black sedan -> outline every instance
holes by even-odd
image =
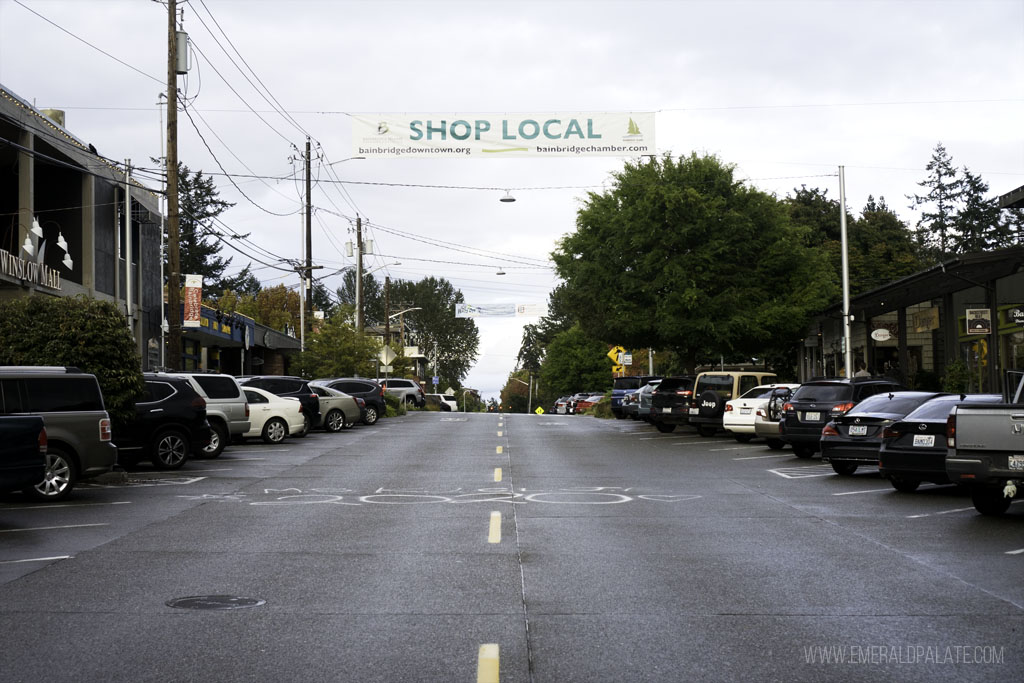
[[[876,394],[863,400],[850,411],[828,423],[822,431],[821,444],[823,462],[829,462],[838,475],[852,475],[860,465],[877,466],[883,430],[902,419],[926,402],[944,394],[935,392],[897,391]]]
[[[883,430],[881,447],[879,451],[879,470],[882,476],[888,479],[897,491],[912,492],[923,482],[942,484],[950,483],[945,470],[947,419],[954,406],[961,402],[976,402],[999,403],[1003,398],[996,394],[955,394],[938,397],[922,405],[900,421],[894,423]]]

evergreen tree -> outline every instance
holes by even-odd
[[[1002,230],[1005,225],[1001,218],[997,197],[985,198],[990,186],[964,166],[963,172],[961,197],[962,207],[956,217],[955,223],[957,230],[954,240],[954,253],[971,253],[984,251],[1008,245],[1008,241]]]
[[[963,194],[963,180],[958,177],[952,159],[940,141],[926,167],[929,175],[917,185],[928,190],[925,194],[908,196],[912,201],[911,208],[924,207],[917,225],[916,238],[919,246],[928,252],[934,261],[940,260],[951,253],[955,244],[956,220],[957,208]]]
[[[201,172],[192,173],[187,166],[179,162],[179,204],[180,208],[179,243],[181,274],[202,274],[205,288],[218,293],[226,289],[221,280],[223,273],[232,260],[219,257],[221,234],[214,226],[214,220],[234,204],[221,200],[212,179]]]

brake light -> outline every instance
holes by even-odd
[[[766,412],[763,408],[759,408],[756,410],[756,414],[758,417],[767,418]]]
[[[250,417],[250,406],[248,402],[246,402],[245,407],[245,417],[248,418]]]
[[[794,412],[794,408],[792,404],[793,403],[787,402],[783,405],[782,411],[788,413],[792,413]]]
[[[40,454],[46,455],[47,450],[47,443],[48,445],[47,434],[44,426],[40,431],[38,438],[38,447]]]
[[[831,415],[836,416],[843,415],[854,407],[856,403],[850,402],[835,405],[831,411]]]
[[[955,410],[947,417],[946,431],[947,448],[956,448],[956,414]]]
[[[882,432],[882,439],[891,438],[896,438],[900,435],[898,431],[891,427],[885,427]]]
[[[196,409],[205,409],[207,404],[205,399],[200,396],[196,396],[191,402],[191,406]]]
[[[303,413],[304,412],[304,408],[300,402],[299,404],[299,413]]]
[[[111,441],[112,437],[111,422],[109,418],[102,418],[99,423],[99,436],[101,441],[107,442]]]
[[[822,431],[822,436],[840,436],[839,432],[831,422],[825,425]]]
[[[356,402],[359,407],[365,407],[365,400],[361,398],[357,397],[355,397]]]
[[[726,404],[725,409],[724,407],[724,412],[732,412],[733,410],[733,406],[730,404]]]

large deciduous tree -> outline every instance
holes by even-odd
[[[549,345],[546,358],[541,371],[541,380],[545,396],[569,395],[581,391],[603,391],[610,388],[612,383],[611,366],[607,357],[608,345],[583,331],[578,324],[556,335]]]
[[[832,301],[836,291],[833,271],[821,250],[813,247],[808,228],[793,224],[785,207],[774,197],[735,180],[732,167],[711,156],[694,155],[676,160],[669,157],[629,163],[614,176],[614,187],[602,193],[592,193],[578,214],[576,231],[563,238],[553,256],[558,273],[566,282],[566,297],[584,332],[596,340],[632,347],[676,349],[691,369],[700,358],[739,354],[758,357],[768,345],[803,337],[810,314]]]

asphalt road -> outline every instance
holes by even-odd
[[[723,437],[703,438],[683,427],[666,436],[640,423],[573,416],[419,413],[336,434],[318,433],[274,447],[252,442],[170,474],[141,468],[122,482],[85,485],[65,504],[41,506],[11,495],[0,501],[0,681],[482,681],[499,669],[501,682],[548,683],[615,681],[1004,681],[1024,679],[1024,503],[999,520],[976,515],[969,499],[950,487],[924,487],[915,494],[897,493],[873,471],[840,478],[827,465]],[[170,606],[177,599],[198,596],[200,609]]]

